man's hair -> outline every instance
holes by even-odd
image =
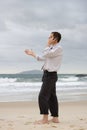
[[[58,40],[57,41],[58,43],[61,39],[61,34],[58,32],[52,32],[54,39]]]

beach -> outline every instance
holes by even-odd
[[[42,130],[55,130],[53,129],[62,130],[87,130],[87,101],[83,101],[67,102],[60,102],[59,105],[59,117],[60,123],[54,123],[50,122],[49,124],[35,124],[34,122],[37,120],[41,119],[42,117],[39,113],[38,103],[33,101],[31,102],[1,102],[0,105],[0,130]],[[49,115],[49,119],[51,119],[50,113]]]
[[[39,120],[43,117],[39,114],[38,101],[38,95],[42,84],[41,80],[42,76],[42,74],[1,74],[0,77],[0,130],[42,130],[56,130],[54,129],[61,130],[87,130],[87,75],[66,74],[62,74],[58,75],[58,81],[56,84],[56,90],[59,103],[59,117],[60,123],[54,123],[50,122],[49,124],[39,125],[41,124],[35,124],[35,121]],[[51,119],[50,112],[49,114],[49,120]]]

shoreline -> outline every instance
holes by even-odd
[[[36,104],[39,102],[37,101],[6,101],[2,102],[4,101],[0,102],[0,104],[5,104],[3,103],[7,104],[11,103],[12,104],[18,104],[16,103],[20,104],[24,104],[22,103],[29,104],[27,103]],[[59,104],[63,104],[70,103],[68,104],[73,103],[78,103],[87,102],[87,100],[77,100],[73,101],[74,100],[70,101],[59,101]]]

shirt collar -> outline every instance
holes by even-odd
[[[59,46],[59,43],[58,43],[54,45],[52,45],[50,46],[54,48]]]

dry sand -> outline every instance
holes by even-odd
[[[59,103],[60,112],[60,118],[59,116],[60,123],[56,124],[57,123],[52,123],[41,125],[33,123],[37,120],[41,119],[43,117],[39,114],[38,103],[36,102],[20,102],[4,103],[0,103],[0,130],[42,130],[56,130],[54,129],[61,130],[87,130],[87,101],[82,101],[78,102],[73,102],[63,103]],[[50,115],[49,114],[49,119],[51,119]]]

